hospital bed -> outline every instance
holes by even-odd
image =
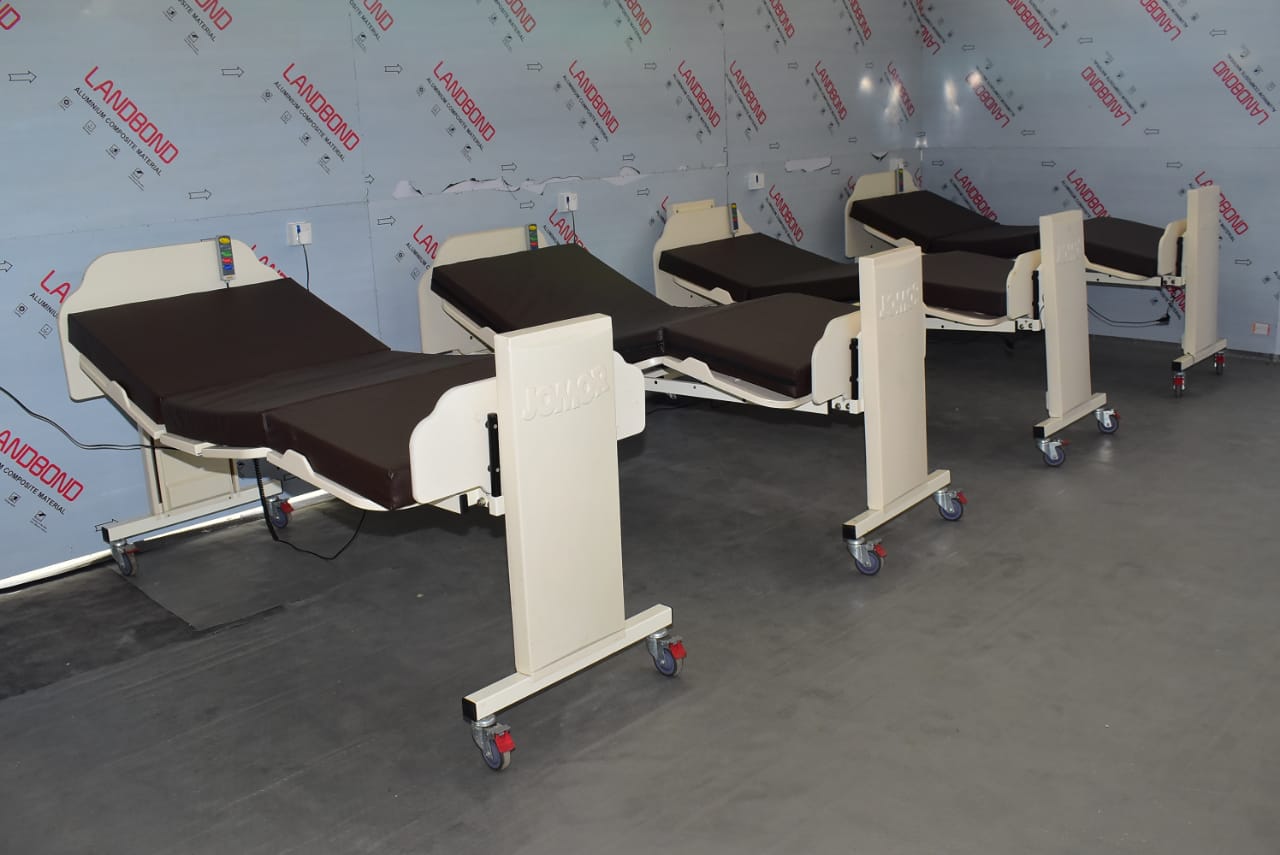
[[[462,699],[474,742],[491,769],[505,769],[515,743],[497,713],[627,647],[643,641],[661,673],[675,675],[685,654],[682,642],[670,633],[671,609],[659,604],[627,619],[624,612],[616,441],[644,430],[644,392],[639,372],[614,357],[610,319],[597,314],[494,337],[494,356],[452,356],[394,352],[301,286],[259,263],[244,243],[223,238],[211,241],[108,254],[94,261],[60,313],[59,324],[70,396],[78,401],[105,395],[138,426],[148,442],[198,460],[264,460],[362,510],[387,511],[428,504],[458,513],[477,505],[505,518],[516,673]]]
[[[1080,232],[1080,212],[1065,212],[1042,219],[1036,237],[1046,248],[1027,251],[1010,260],[960,251],[924,255],[922,262],[923,311],[928,328],[984,332],[1045,331],[1048,417],[1033,426],[1033,436],[1045,463],[1057,467],[1066,461],[1065,441],[1056,434],[1078,420],[1093,415],[1101,433],[1115,433],[1120,421],[1104,395],[1091,389],[1087,311]],[[668,303],[687,306],[746,303],[782,293],[805,293],[856,304],[867,298],[858,266],[834,261],[791,244],[753,231],[734,205],[718,206],[711,199],[674,204],[653,253],[656,293]]]
[[[1211,358],[1217,375],[1224,371],[1227,340],[1218,337],[1219,254],[1218,224],[1221,193],[1215,185],[1187,191],[1187,216],[1162,228],[1110,216],[1086,220],[1083,235],[1087,282],[1160,289],[1184,307],[1185,324],[1181,342],[1182,354],[1172,361],[1172,389],[1179,398],[1186,389],[1186,369]],[[854,257],[889,246],[918,245],[927,253],[961,249],[1008,259],[1040,246],[1035,227],[1000,224],[929,191],[918,190],[911,176],[902,169],[860,177],[845,207],[846,256]]]
[[[487,350],[501,333],[590,311],[613,317],[614,349],[643,374],[645,388],[653,392],[824,414],[834,412],[865,414],[868,510],[843,524],[843,537],[859,571],[870,576],[879,571],[885,550],[868,536],[881,525],[932,495],[944,519],[959,519],[964,509],[964,494],[950,488],[950,472],[928,469],[923,366],[925,340],[919,286],[919,251],[913,248],[862,259],[864,288],[876,298],[877,311],[860,313],[841,303],[805,295],[783,294],[742,305],[702,309],[670,306],[576,245],[548,246],[545,236],[533,225],[455,236],[442,243],[434,267],[420,280],[419,293],[424,351],[468,353]]]

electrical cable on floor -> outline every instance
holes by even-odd
[[[76,446],[85,450],[98,450],[127,451],[154,448],[153,444],[130,443],[82,443],[55,421],[30,409],[11,392],[6,388],[0,385],[0,391],[9,398],[28,415],[55,428]]]
[[[1117,320],[1108,317],[1099,311],[1090,306],[1088,310],[1090,314],[1107,324],[1118,327],[1143,327],[1164,326],[1170,324],[1170,315],[1167,313],[1160,318],[1144,321]]]
[[[336,560],[354,542],[360,533],[368,512],[362,510],[360,519],[347,542],[332,555],[326,556],[298,546],[288,541],[279,538],[275,527],[271,522],[269,509],[264,487],[259,460],[255,459],[253,463],[255,476],[264,520],[270,535],[275,542],[285,545],[297,552],[305,554],[327,561]]]

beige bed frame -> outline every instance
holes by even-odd
[[[1157,288],[1172,295],[1180,291],[1185,295],[1184,328],[1181,340],[1182,354],[1172,361],[1174,394],[1180,397],[1186,388],[1185,370],[1212,357],[1217,374],[1224,371],[1227,340],[1218,336],[1219,257],[1218,223],[1221,192],[1215,185],[1187,191],[1187,217],[1166,225],[1159,243],[1157,256],[1158,276],[1148,277],[1132,274],[1085,260],[1086,282],[1127,287]],[[906,239],[895,239],[850,217],[852,206],[857,200],[919,190],[911,174],[901,169],[861,176],[844,208],[845,254],[851,258],[881,250],[885,247],[910,244]],[[1178,242],[1183,241],[1182,268],[1178,269]]]
[[[923,316],[920,301],[919,252],[913,250],[884,253],[865,262],[873,280],[868,294],[877,295],[883,308],[877,313],[852,312],[832,320],[812,351],[812,395],[798,400],[710,369],[702,360],[659,356],[636,363],[646,391],[822,414],[837,411],[866,414],[868,427],[866,440],[868,509],[844,525],[843,534],[860,571],[869,575],[879,570],[883,549],[867,537],[874,529],[932,495],[944,517],[958,519],[963,509],[964,496],[951,488],[948,470],[928,471],[925,415]],[[423,351],[471,353],[489,350],[497,337],[492,329],[479,326],[431,290],[432,269],[428,269],[418,284]],[[436,266],[529,250],[527,227],[513,227],[450,237],[440,246]],[[854,396],[851,342],[858,342],[858,394]],[[550,246],[545,235],[538,232],[538,246]]]
[[[1066,460],[1064,441],[1054,435],[1073,423],[1092,414],[1103,432],[1113,432],[1119,423],[1114,411],[1106,406],[1106,395],[1091,390],[1087,308],[1083,269],[1082,217],[1077,210],[1040,218],[1041,244],[1054,249],[1026,253],[1016,259],[1006,282],[1007,315],[1001,318],[924,306],[926,328],[988,332],[1045,330],[1047,377],[1046,407],[1048,417],[1033,426],[1033,435],[1046,463],[1056,467]],[[660,255],[668,249],[752,233],[752,229],[733,206],[717,206],[712,199],[674,204],[662,234],[653,250],[653,265],[656,294],[676,305],[704,305],[732,303],[732,297],[724,289],[703,287],[660,269]],[[1040,317],[1033,316],[1034,300],[1033,273],[1040,272]]]
[[[513,745],[508,728],[496,721],[496,713],[642,640],[662,672],[674,675],[683,656],[683,643],[669,633],[671,609],[659,604],[627,619],[624,608],[616,441],[644,430],[644,394],[635,372],[612,353],[611,321],[597,315],[494,337],[497,377],[458,386],[447,392],[411,433],[410,448],[413,500],[457,512],[476,504],[506,518],[515,673],[462,699],[474,741],[491,769],[506,768]],[[109,254],[92,263],[62,313],[61,330],[70,395],[78,401],[106,394],[136,424],[148,442],[193,458],[197,465],[262,458],[361,509],[386,510],[376,503],[316,473],[303,455],[264,448],[230,448],[175,435],[146,416],[117,383],[109,381],[67,341],[65,318],[72,312],[276,279],[275,273],[259,266],[243,242],[232,242],[239,275],[225,285],[217,275],[213,241]],[[493,461],[491,423],[496,413],[498,460]],[[496,462],[501,481],[492,477]]]

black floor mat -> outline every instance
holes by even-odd
[[[0,699],[21,694],[78,674],[130,659],[144,652],[195,637],[196,631],[127,583],[107,565],[98,565],[87,570],[8,593],[0,593],[0,651]]]

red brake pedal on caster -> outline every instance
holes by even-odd
[[[967,499],[963,491],[956,491],[956,497],[957,501],[962,505],[967,505]]]
[[[499,734],[494,737],[494,743],[495,747],[499,752],[504,753],[514,750],[515,746],[514,739],[509,730]]]
[[[886,556],[886,551],[882,544],[876,543],[871,549],[875,554],[882,558]]]
[[[686,658],[687,654],[683,641],[677,641],[668,646],[668,651],[674,660],[682,660]]]
[[[280,502],[279,507],[285,514],[290,514],[295,510],[288,500]]]

